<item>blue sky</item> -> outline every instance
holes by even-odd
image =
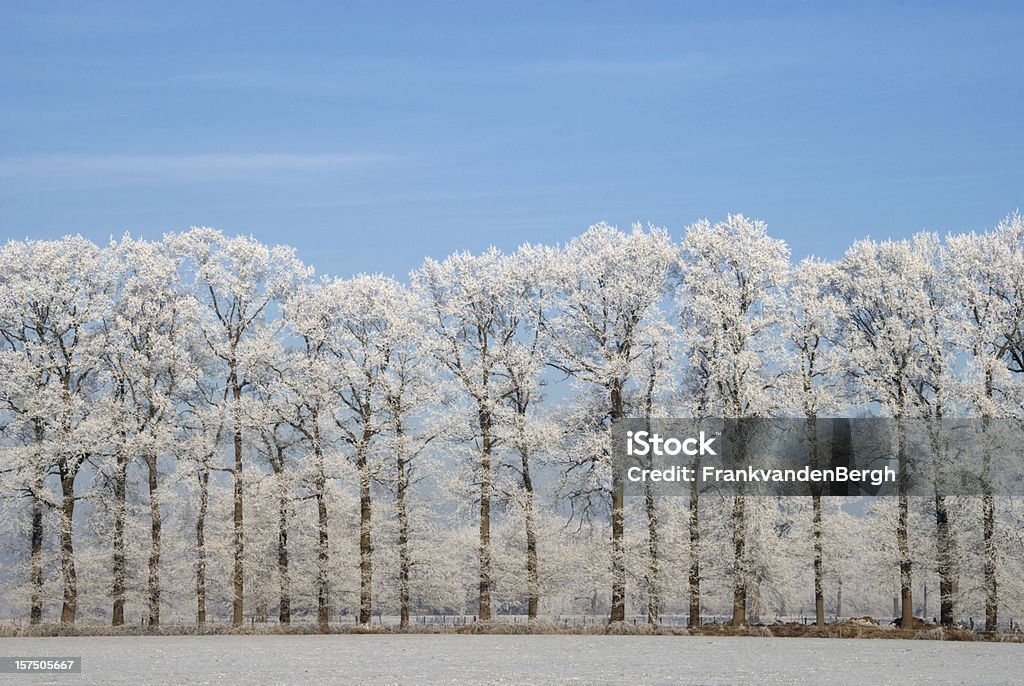
[[[856,237],[904,237],[921,230],[985,229],[1024,203],[1024,10],[1014,4],[874,3],[625,3],[621,2],[541,3],[29,3],[0,0],[0,238],[46,238],[79,232],[98,241],[128,231],[148,237],[201,224],[293,245],[319,270],[344,275],[366,270],[403,275],[427,255],[442,256],[456,249],[511,248],[524,241],[563,241],[601,219],[624,226],[634,221],[666,226],[676,234],[697,218],[740,212],[760,218],[799,255],[836,256]]]

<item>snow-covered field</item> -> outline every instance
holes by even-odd
[[[82,674],[52,674],[18,678],[18,683],[207,684],[596,684],[888,684],[1004,684],[1019,683],[1024,673],[1024,644],[960,643],[931,641],[609,636],[365,635],[318,636],[93,637],[0,639],[0,656],[81,656]]]

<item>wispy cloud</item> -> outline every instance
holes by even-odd
[[[594,57],[574,56],[542,59],[498,60],[484,64],[471,62],[427,63],[404,59],[354,60],[311,68],[305,65],[201,71],[179,74],[171,78],[172,83],[193,88],[221,91],[228,89],[290,93],[323,94],[353,93],[374,88],[382,84],[462,84],[471,85],[503,83],[562,83],[568,81],[618,81],[629,84],[635,79],[654,79],[715,84],[730,77],[759,75],[800,66],[802,60],[788,54],[750,56],[698,51],[668,56],[598,56]]]
[[[526,65],[526,70],[555,75],[622,76],[667,75],[689,73],[699,69],[705,70],[716,62],[710,56],[694,53],[681,57],[669,59],[570,58],[540,62]]]
[[[249,180],[262,177],[271,178],[362,169],[396,160],[392,155],[358,153],[340,154],[247,153],[239,154],[51,154],[0,158],[0,178],[11,180],[76,180],[88,182],[141,180],[148,181],[231,180]]]
[[[800,63],[798,59],[783,55],[764,55],[756,59],[719,53],[695,51],[668,57],[597,57],[593,58],[573,57],[529,63],[522,66],[525,71],[554,76],[578,77],[625,78],[657,77],[662,78],[680,78],[710,81],[732,75],[793,67]]]
[[[337,76],[328,73],[312,74],[299,70],[292,72],[276,69],[253,69],[251,70],[225,70],[190,73],[172,77],[171,81],[188,84],[190,86],[217,89],[230,88],[283,91],[323,91],[337,89]]]

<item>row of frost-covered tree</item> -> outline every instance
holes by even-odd
[[[734,215],[719,223],[697,222],[676,239],[657,228],[595,226],[563,246],[527,245],[508,255],[495,250],[426,260],[405,282],[384,276],[316,277],[291,249],[201,228],[151,241],[124,238],[100,247],[81,237],[7,243],[0,252],[0,613],[29,621],[144,623],[266,620],[315,622],[324,630],[346,614],[365,624],[376,614],[398,616],[404,626],[419,615],[604,615],[612,621],[686,614],[691,624],[715,615],[739,623],[786,616],[938,616],[944,624],[976,618],[992,631],[1024,611],[1024,503],[1011,497],[896,497],[876,499],[731,497],[693,490],[688,498],[627,498],[610,468],[610,422],[625,417],[825,417],[836,416],[1021,418],[1024,386],[1024,220],[1015,214],[988,232],[890,242],[858,241],[838,261],[799,261],[758,222]]]

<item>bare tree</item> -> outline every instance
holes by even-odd
[[[788,306],[784,330],[789,348],[786,358],[787,366],[781,385],[786,395],[783,404],[786,408],[799,412],[805,417],[805,440],[810,466],[817,470],[822,447],[818,429],[818,418],[839,409],[838,385],[842,375],[842,360],[837,357],[835,346],[828,340],[835,330],[835,318],[841,302],[830,293],[833,265],[808,258],[794,268],[789,281]],[[825,623],[825,539],[821,489],[820,484],[812,484],[812,517],[815,623],[821,628]]]
[[[768,414],[772,403],[768,392],[775,381],[768,369],[769,360],[776,354],[776,331],[779,320],[778,300],[788,271],[789,251],[783,242],[768,237],[764,223],[747,219],[741,215],[731,215],[724,221],[713,225],[705,220],[690,227],[682,243],[683,279],[678,295],[685,322],[683,334],[691,352],[709,372],[707,379],[715,409],[727,418],[739,419]],[[743,625],[746,621],[748,583],[751,579],[747,549],[747,502],[741,493],[733,498],[732,524],[733,568],[733,625]],[[714,354],[700,361],[699,355]],[[741,438],[738,449],[744,450]]]
[[[602,394],[600,409],[603,435],[599,452],[581,457],[583,465],[602,473],[610,472],[610,430],[613,423],[625,417],[625,393],[630,382],[632,364],[643,352],[641,333],[644,320],[657,312],[659,301],[666,295],[670,265],[675,262],[675,254],[666,232],[660,229],[643,231],[638,224],[629,235],[605,224],[598,224],[551,256],[552,263],[544,277],[551,280],[550,290],[555,298],[544,327],[551,351],[551,366]],[[612,564],[611,623],[625,620],[626,580],[624,556],[624,490],[620,475],[612,473],[607,491],[610,497]]]
[[[202,333],[213,357],[220,361],[224,377],[224,402],[231,406],[232,462],[231,472],[234,479],[234,508],[233,624],[243,623],[244,593],[244,518],[243,508],[244,476],[243,472],[244,438],[243,390],[250,384],[246,374],[263,347],[258,338],[272,334],[264,323],[268,305],[282,297],[311,272],[296,259],[293,249],[279,246],[271,249],[250,238],[241,237],[227,238],[217,230],[196,227],[187,233],[168,237],[168,244],[187,261],[185,265],[192,270],[191,292],[207,315],[202,320]]]
[[[478,596],[479,618],[485,621],[492,617],[491,510],[495,453],[500,440],[495,426],[500,406],[508,401],[510,391],[507,374],[502,361],[508,346],[515,343],[523,313],[519,303],[529,296],[529,289],[512,273],[510,261],[493,248],[482,255],[456,254],[440,263],[429,259],[412,275],[413,285],[429,316],[432,345],[436,359],[456,380],[473,407],[475,435],[478,447],[479,507],[479,571]]]
[[[958,347],[970,353],[971,361],[961,380],[963,395],[984,420],[986,432],[993,419],[1007,416],[1018,404],[1011,373],[1024,374],[1024,219],[1017,213],[1003,220],[994,231],[982,235],[970,234],[947,236],[943,262],[943,277],[949,279],[949,287],[955,303],[950,313]],[[991,487],[991,455],[986,452],[983,466],[982,525],[986,631],[993,632],[998,629],[999,586],[998,573],[998,547],[996,533],[996,500]]]
[[[912,559],[909,541],[908,480],[909,459],[905,427],[908,420],[930,416],[941,416],[943,367],[941,345],[936,339],[936,327],[941,305],[938,301],[933,236],[921,235],[913,241],[887,242],[859,241],[850,248],[839,263],[836,279],[836,295],[844,302],[840,312],[837,340],[841,341],[851,377],[868,401],[877,403],[895,420],[897,427],[899,475],[896,538],[899,560],[902,627],[911,627],[913,619],[912,588]],[[946,528],[942,499],[938,497],[936,518],[941,531]]]
[[[53,473],[59,478],[59,543],[63,588],[61,623],[75,623],[78,600],[78,590],[74,541],[74,519],[76,500],[76,480],[88,458],[101,451],[106,438],[91,419],[99,389],[96,355],[97,322],[104,314],[110,303],[110,281],[104,276],[102,251],[86,240],[79,237],[53,241],[9,242],[2,250],[5,285],[0,328],[10,350],[26,353],[19,361],[20,381],[33,389],[35,410],[28,411],[38,449],[24,453],[25,457],[42,458],[43,463],[29,466],[31,494],[39,500],[46,475]],[[38,578],[37,546],[41,543],[41,509],[33,511],[33,577]],[[38,615],[37,601],[33,601],[33,616]]]

